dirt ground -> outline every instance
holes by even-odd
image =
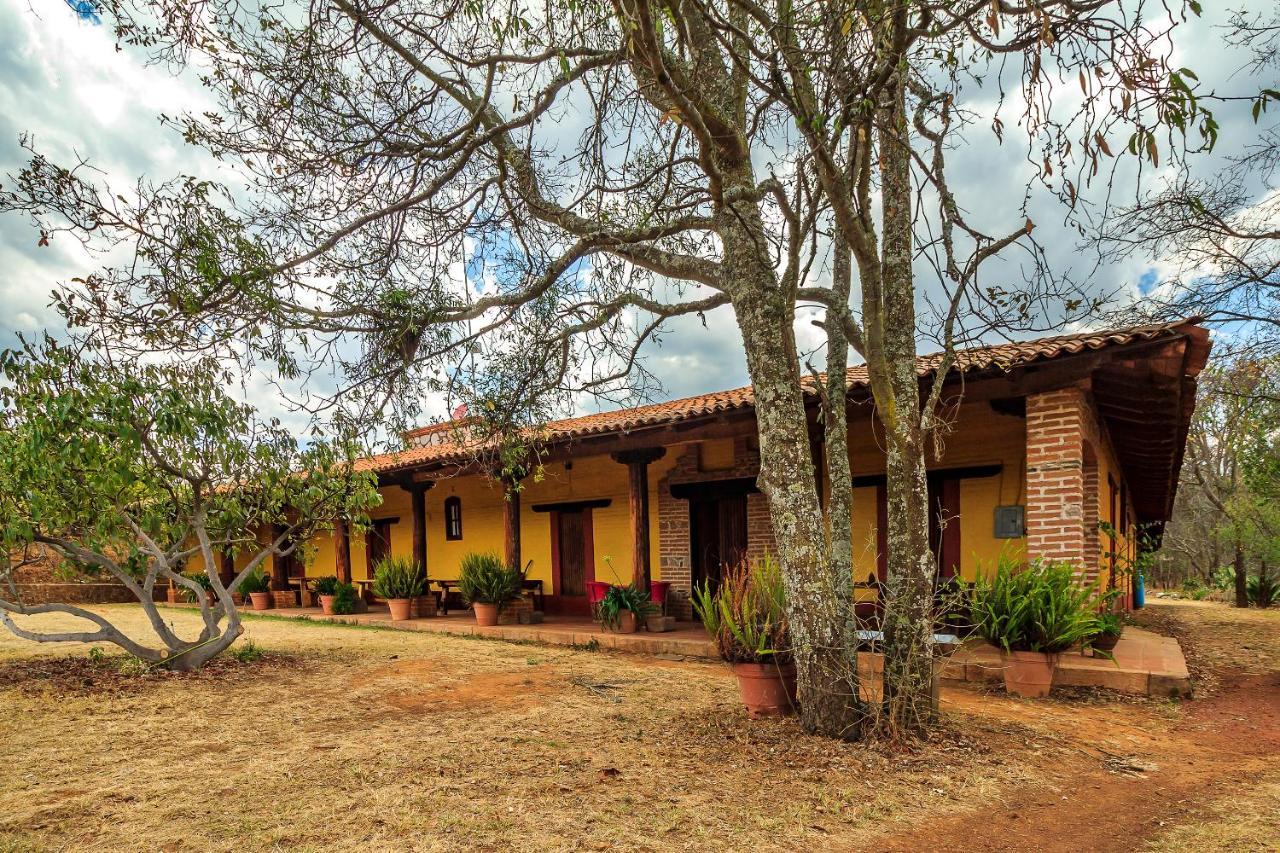
[[[1280,839],[1280,612],[1242,612],[1218,603],[1155,603],[1141,618],[1147,626],[1177,634],[1187,650],[1197,698],[1180,703],[1076,693],[1046,701],[1013,700],[998,690],[946,689],[940,737],[917,750],[892,752],[804,736],[793,722],[747,722],[730,675],[722,666],[455,637],[251,618],[246,639],[266,653],[254,661],[225,658],[200,675],[140,674],[112,652],[90,656],[83,647],[38,647],[0,634],[0,850],[241,850],[245,849],[598,850],[1278,850]],[[119,605],[107,609],[143,634],[140,613]]]

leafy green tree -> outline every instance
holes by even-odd
[[[109,642],[146,661],[178,670],[197,669],[228,647],[243,631],[231,594],[271,556],[281,557],[337,516],[360,519],[379,500],[372,476],[355,470],[356,446],[348,441],[312,441],[304,447],[276,422],[264,422],[224,392],[232,378],[203,361],[188,365],[147,364],[82,347],[69,347],[47,340],[0,353],[0,543],[11,557],[0,570],[0,621],[17,636],[40,642]],[[24,604],[13,578],[13,568],[51,555],[69,571],[116,580],[137,597],[160,644],[149,644],[127,635],[99,612],[64,603]],[[170,582],[191,591],[200,605],[202,628],[194,639],[179,636],[153,603],[157,582]],[[93,624],[80,631],[49,631],[17,617],[67,613]],[[225,586],[217,568],[226,552],[248,553],[245,567]],[[183,565],[196,556],[203,560],[205,583],[182,574]]]

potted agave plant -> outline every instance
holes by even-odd
[[[240,591],[249,597],[253,611],[264,611],[271,608],[272,598],[269,588],[269,580],[260,569],[256,569],[244,576],[239,585]]]
[[[624,634],[636,633],[640,620],[658,608],[652,603],[649,590],[643,590],[633,585],[614,585],[609,587],[596,608],[597,616],[603,627]]]
[[[403,621],[411,618],[414,599],[422,594],[426,582],[425,573],[417,562],[403,556],[389,555],[380,560],[375,568],[373,590],[375,595],[387,600],[392,621]]]
[[[520,597],[522,590],[522,573],[517,569],[510,567],[495,553],[473,553],[465,554],[461,562],[458,583],[459,594],[475,611],[477,626],[497,626],[500,610],[504,605]]]
[[[1011,557],[1001,556],[993,572],[979,577],[973,588],[971,610],[976,630],[986,640],[1000,649],[1004,660],[1004,679],[1007,693],[1034,698],[1049,695],[1059,654],[1088,641],[1099,633],[1098,598],[1095,584],[1081,584],[1070,563],[1035,561],[1022,565]]]
[[[339,585],[338,579],[334,576],[320,577],[313,583],[312,587],[317,596],[324,615],[335,615],[334,605]]]
[[[796,674],[791,654],[785,607],[785,597],[780,565],[770,557],[726,570],[718,588],[713,591],[706,582],[693,590],[693,607],[707,631],[715,641],[720,655],[733,668],[744,704],[751,718],[787,715],[795,711]]]

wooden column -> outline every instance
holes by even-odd
[[[627,465],[629,477],[629,504],[633,545],[633,583],[647,590],[652,578],[651,569],[649,492],[647,470],[649,464],[665,455],[665,448],[648,448],[616,453],[611,456],[617,462]]]
[[[516,487],[518,480],[503,478],[502,482],[504,487],[504,553],[507,565],[517,570],[523,569],[521,554],[520,508],[520,492]]]
[[[352,581],[349,529],[349,525],[345,519],[339,519],[335,521],[334,532],[335,562],[335,572],[339,582],[348,584]]]
[[[411,504],[412,532],[412,557],[419,565],[425,569],[427,565],[427,543],[425,495],[434,485],[433,481],[425,482],[410,482],[401,486],[409,493]]]

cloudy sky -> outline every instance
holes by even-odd
[[[131,181],[141,176],[161,180],[178,172],[218,177],[216,166],[159,123],[157,115],[200,110],[208,98],[190,76],[175,76],[166,68],[146,65],[140,56],[116,48],[108,27],[79,21],[63,0],[0,0],[0,161],[0,184],[26,162],[18,137],[26,132],[57,159],[86,158],[114,180]],[[0,347],[12,345],[17,332],[59,331],[59,320],[49,305],[49,290],[58,282],[88,273],[103,261],[67,237],[39,248],[37,232],[18,216],[0,214]],[[706,330],[694,319],[679,321],[647,355],[647,366],[663,381],[666,396],[679,396],[746,384],[746,373],[733,315],[725,308],[708,316]],[[950,167],[952,188],[974,216],[1000,226],[1022,203],[1028,168],[1017,145],[1009,148],[1007,163],[992,159],[990,145],[986,141],[955,151]],[[1095,269],[1093,258],[1080,250],[1077,234],[1062,225],[1062,211],[1045,198],[1031,203],[1039,238],[1057,272],[1089,279],[1098,290],[1136,289],[1156,276],[1159,260],[1141,258]],[[1173,64],[1192,67],[1206,86],[1223,91],[1255,91],[1259,83],[1238,71],[1246,58],[1222,46],[1223,11],[1206,8],[1205,17],[1178,28]],[[1247,144],[1255,128],[1245,105],[1220,109],[1222,140],[1217,151],[1198,163],[1208,174],[1226,156]],[[257,404],[275,415],[286,409],[266,384],[256,383],[248,392]],[[1251,0],[1242,7],[1266,8],[1271,0]],[[816,333],[802,323],[806,342],[816,342]],[[1016,261],[1002,273],[1017,276]]]

